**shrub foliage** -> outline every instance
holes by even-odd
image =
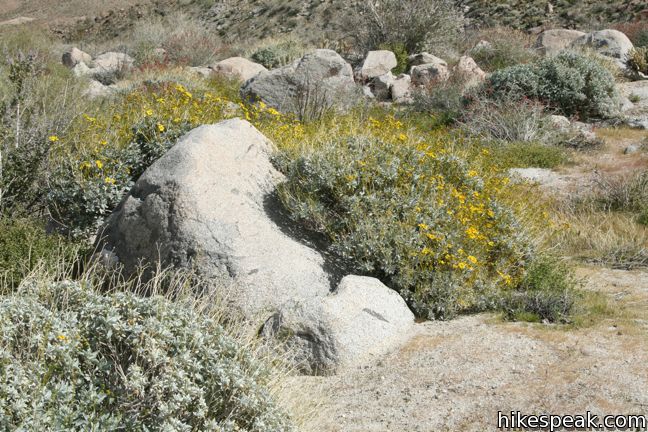
[[[615,113],[615,82],[613,76],[599,63],[592,59],[576,53],[567,52],[526,65],[519,65],[497,71],[491,75],[487,81],[484,89],[486,93],[492,97],[498,97],[514,95],[538,100],[568,116],[578,116],[582,118],[609,117]]]
[[[27,284],[18,294],[0,298],[0,430],[38,430],[221,431],[288,431],[292,429],[282,413],[275,407],[267,389],[268,371],[258,363],[216,323],[180,303],[174,303],[158,296],[142,298],[130,293],[103,295],[76,283],[54,283],[47,286]]]

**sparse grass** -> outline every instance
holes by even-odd
[[[530,47],[533,42],[533,38],[524,32],[507,28],[494,28],[481,31],[473,38],[469,39],[471,46],[468,47],[469,53],[481,68],[487,72],[491,72],[508,67],[519,64],[529,63],[537,58],[537,54]],[[484,40],[490,42],[492,47],[484,48],[471,49],[479,40]]]
[[[492,144],[491,149],[492,153],[497,165],[503,169],[514,168],[544,168],[553,169],[559,166],[569,163],[571,159],[569,154],[564,148],[531,142],[513,142],[511,143]]]

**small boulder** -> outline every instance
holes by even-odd
[[[71,48],[62,54],[62,63],[69,68],[73,68],[80,63],[84,63],[88,65],[92,64],[92,57],[88,54],[80,50],[75,47]]]
[[[273,198],[277,185],[285,179],[273,166],[270,159],[273,149],[272,144],[248,122],[233,118],[216,124],[198,127],[187,134],[141,175],[130,192],[110,216],[98,236],[97,250],[105,249],[113,254],[122,266],[125,275],[135,274],[141,264],[154,267],[158,265],[193,269],[216,290],[223,290],[232,309],[252,320],[265,321],[271,313],[288,301],[305,300],[328,295],[331,286],[322,255],[295,237],[297,231],[284,217],[279,203]]]
[[[580,31],[567,29],[550,29],[552,30],[547,30],[539,34],[533,47],[542,55],[547,56],[553,56],[557,54],[561,51],[569,47],[572,42],[586,35],[586,33]]]
[[[345,276],[335,291],[326,297],[308,302],[295,302],[283,308],[267,321],[262,331],[263,335],[284,337],[295,356],[294,360],[303,372],[311,374],[332,374],[341,369],[365,364],[397,345],[405,339],[414,323],[414,316],[398,293],[390,289],[375,278],[359,276]]]
[[[228,78],[237,79],[243,82],[245,82],[262,72],[267,72],[267,68],[260,64],[251,61],[242,57],[232,57],[218,62],[211,66],[211,69],[215,72]]]
[[[395,55],[393,52],[386,50],[378,50],[374,51],[370,51],[367,55],[360,69],[359,74],[361,80],[367,80],[390,73],[391,70],[397,66],[397,60]]]
[[[493,49],[493,44],[488,41],[484,40],[480,40],[472,49],[472,51],[490,50]]]
[[[241,88],[241,95],[243,99],[252,102],[260,100],[279,111],[300,115],[305,111],[312,109],[320,110],[332,108],[338,111],[345,111],[353,106],[360,100],[362,93],[355,83],[351,66],[333,50],[319,49],[306,55],[292,64],[281,68],[261,73],[246,82]],[[317,104],[317,107],[307,107],[308,104]]]
[[[115,89],[110,86],[107,86],[98,81],[94,80],[90,80],[88,86],[84,92],[83,95],[87,96],[88,98],[93,99],[110,96],[115,92]]]
[[[639,147],[635,145],[628,145],[624,150],[624,154],[628,155],[629,154],[633,154],[638,152],[639,151]]]
[[[441,64],[447,67],[447,63],[442,59],[431,54],[427,52],[423,52],[421,53],[413,54],[408,57],[408,63],[410,67],[422,65],[427,64]]]
[[[107,52],[97,56],[94,60],[93,74],[102,73],[114,73],[131,69],[134,64],[134,59],[127,54],[118,52]]]
[[[411,79],[413,84],[417,86],[425,86],[435,82],[442,82],[447,80],[450,76],[446,61],[431,63],[414,66],[411,69]]]
[[[454,73],[460,75],[467,88],[473,87],[480,84],[485,81],[487,75],[477,64],[474,59],[468,56],[462,56],[454,69]]]
[[[372,92],[377,100],[382,101],[386,101],[391,99],[391,88],[393,83],[395,79],[394,75],[390,72],[380,76],[374,77],[372,81]]]
[[[87,66],[85,62],[78,62],[72,69],[73,74],[77,77],[88,76],[93,74],[93,69]]]
[[[412,103],[412,86],[411,79],[410,75],[405,74],[401,74],[395,78],[391,86],[391,95],[393,102],[401,104],[405,104]]]
[[[572,42],[570,46],[575,48],[582,47],[590,48],[599,54],[612,59],[621,67],[625,67],[625,61],[629,52],[633,49],[633,44],[625,34],[617,30],[608,29],[590,33],[580,37]]]
[[[199,66],[195,67],[188,67],[189,71],[204,78],[209,78],[214,72],[212,68],[202,66]]]
[[[566,132],[570,130],[571,126],[571,122],[567,117],[560,115],[549,115],[548,119],[552,127],[559,131]]]

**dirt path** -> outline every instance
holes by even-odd
[[[321,432],[343,431],[354,432],[476,431],[495,430],[497,411],[517,410],[527,413],[579,414],[589,410],[599,414],[648,413],[648,272],[631,272],[598,268],[581,268],[579,274],[588,278],[586,289],[600,292],[609,298],[610,308],[617,312],[589,327],[580,329],[519,323],[505,323],[488,314],[464,317],[448,322],[429,322],[420,324],[408,343],[379,362],[332,377],[295,377],[294,386],[305,389],[308,399],[321,399],[321,406],[306,429]]]

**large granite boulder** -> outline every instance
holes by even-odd
[[[589,48],[601,55],[610,58],[616,62],[619,66],[624,67],[625,61],[629,52],[634,48],[632,43],[625,34],[617,30],[608,29],[589,33],[573,41],[570,46],[574,48],[584,47]]]
[[[395,55],[393,52],[386,50],[379,50],[375,51],[370,51],[367,55],[359,71],[359,76],[361,80],[367,80],[390,73],[392,69],[396,67],[398,63]]]
[[[270,162],[272,144],[248,122],[236,118],[216,124],[198,127],[187,134],[140,177],[128,195],[108,219],[103,230],[98,236],[98,247],[122,264],[125,275],[135,274],[140,264],[154,267],[158,265],[194,269],[217,289],[227,290],[227,298],[235,308],[251,319],[262,321],[288,301],[303,301],[327,295],[331,288],[328,274],[324,269],[324,260],[320,253],[287,233],[291,227],[281,216],[280,205],[272,199],[277,184],[283,179]]]
[[[62,56],[62,63],[69,68],[74,68],[77,64],[81,63],[85,63],[87,65],[92,65],[92,57],[88,54],[82,51],[75,47],[72,47],[64,52]]]

